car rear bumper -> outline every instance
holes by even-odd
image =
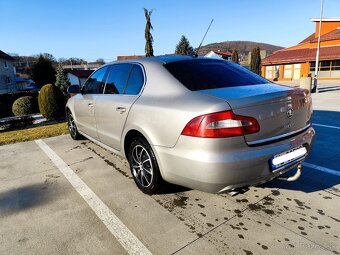
[[[314,129],[310,127],[302,133],[284,140],[270,144],[250,147],[246,145],[243,137],[235,137],[220,139],[211,139],[180,136],[176,146],[172,148],[154,146],[155,153],[159,163],[162,176],[168,182],[199,190],[214,193],[230,190],[241,187],[259,184],[273,179],[295,167],[305,159],[309,154],[315,133]],[[300,146],[301,144],[307,148],[307,156],[289,164],[274,172],[271,169],[269,161],[273,156]]]

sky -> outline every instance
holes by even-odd
[[[33,55],[41,53],[49,53],[58,58],[65,58],[76,57],[91,61],[102,58],[106,61],[115,60],[118,55],[143,55],[145,43],[144,35],[145,21],[143,8],[152,9],[151,21],[154,29],[152,33],[154,38],[154,55],[173,53],[181,35],[185,35],[193,47],[198,46],[211,20],[215,19],[203,44],[226,41],[243,40],[267,43],[286,47],[293,46],[315,31],[315,24],[309,20],[320,15],[320,0],[172,0],[126,0],[122,1],[114,0],[0,0],[0,50],[9,53],[16,53],[20,55]],[[324,8],[323,17],[340,17],[340,0],[324,0]]]

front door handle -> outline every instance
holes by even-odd
[[[88,103],[88,108],[91,109],[94,107],[93,103]]]
[[[126,110],[126,108],[124,107],[116,107],[116,111],[119,111],[121,114],[125,112]]]

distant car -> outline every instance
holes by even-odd
[[[173,56],[169,57],[155,57],[112,62],[101,67],[92,74],[82,87],[76,86],[69,87],[69,93],[79,93],[67,101],[67,116],[70,134],[73,139],[79,139],[82,135],[102,146],[127,158],[136,184],[144,193],[153,194],[161,188],[163,180],[172,183],[207,192],[221,192],[233,190],[241,187],[259,184],[275,178],[297,166],[306,158],[310,150],[315,132],[311,125],[312,103],[309,91],[274,84],[240,66],[229,61],[204,58]]]
[[[39,92],[41,88],[34,84],[30,84],[32,85],[27,86],[23,89],[20,90],[22,91],[26,91]]]

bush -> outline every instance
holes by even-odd
[[[31,96],[35,98],[37,98],[38,94],[37,92],[27,91],[17,91],[19,92],[6,93],[0,94],[0,118],[12,116],[12,106],[15,100],[21,97],[26,96]]]
[[[23,96],[25,97],[21,97],[14,101],[12,108],[12,111],[15,116],[22,116],[32,114],[38,112],[38,110],[37,99],[31,96]]]
[[[38,98],[38,101],[40,112],[47,120],[54,120],[59,118],[65,116],[65,105],[66,101],[64,96],[59,88],[51,84],[46,84],[48,85],[44,85],[40,91]]]

